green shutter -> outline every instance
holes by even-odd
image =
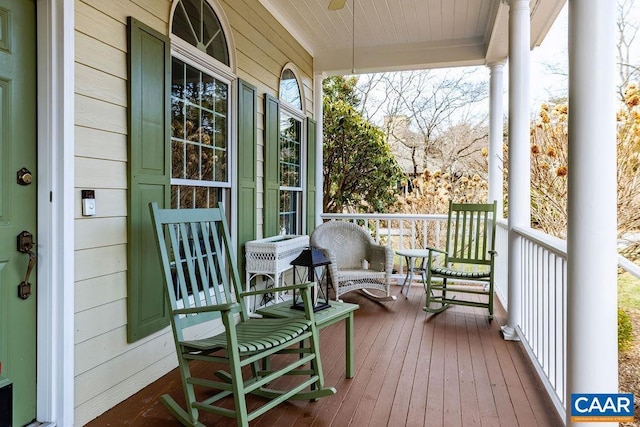
[[[257,155],[257,88],[241,80],[238,80],[238,170],[238,246],[237,255],[242,277],[244,277],[244,245],[247,241],[254,240],[257,236],[257,187],[256,183]]]
[[[128,82],[129,86],[128,131],[128,168],[129,173],[128,212],[128,258],[127,269],[128,296],[127,300],[128,316],[128,341],[132,342],[168,326],[169,320],[159,259],[156,249],[148,204],[152,201],[157,201],[160,207],[168,206],[170,201],[170,139],[169,135],[170,69],[170,39],[134,19],[128,18]]]
[[[264,174],[264,236],[267,237],[279,234],[279,189],[280,183],[279,172],[280,168],[279,161],[279,139],[280,131],[279,127],[280,105],[278,99],[265,93],[265,132],[264,143],[265,147]]]
[[[316,187],[316,122],[309,118],[307,118],[307,170],[306,195],[307,199],[306,208],[306,231],[309,236],[314,229],[316,224]]]

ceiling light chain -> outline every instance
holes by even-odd
[[[355,0],[352,0],[352,53],[352,68],[351,73],[355,75]]]

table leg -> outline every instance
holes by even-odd
[[[407,257],[408,271],[407,277],[408,283],[407,290],[405,296],[408,300],[409,293],[412,285],[413,280],[414,266],[414,257]],[[404,289],[404,284],[403,287]]]
[[[346,378],[353,378],[355,373],[354,360],[354,315],[352,310],[345,320],[346,350]]]
[[[409,280],[410,268],[410,258],[406,256],[405,257],[405,264],[407,267],[406,275],[400,290],[400,293],[403,293],[404,289],[407,284]]]

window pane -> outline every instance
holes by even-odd
[[[215,88],[215,112],[223,116],[227,116],[228,104],[228,88],[226,84],[220,81],[216,81]]]
[[[185,179],[200,180],[200,154],[199,145],[193,144],[186,144],[186,171]]]
[[[301,121],[285,113],[281,113],[280,132],[280,160],[281,186],[290,187],[301,187],[300,177],[301,159]]]
[[[280,230],[286,232],[286,234],[298,234],[301,225],[298,213],[300,212],[300,207],[301,193],[296,191],[284,191],[280,190]]]
[[[227,144],[227,121],[225,116],[217,115],[216,114],[214,131],[215,135],[215,143],[216,147],[225,149]]]
[[[214,142],[214,118],[213,113],[209,111],[203,110],[202,115],[201,140],[202,144],[211,146]]]
[[[177,208],[192,208],[193,204],[194,196],[193,187],[179,186],[172,186],[172,207]]]
[[[187,104],[185,110],[186,110],[185,125],[185,139],[191,141],[198,141],[198,136],[197,131],[200,126],[200,109],[191,105]]]
[[[179,100],[172,98],[171,103],[172,116],[171,127],[171,134],[172,138],[184,139],[186,138],[184,126],[184,103]]]
[[[181,1],[177,6],[173,18],[172,29],[172,33],[184,40],[195,46],[197,45],[197,36],[193,29],[198,27],[197,23],[197,17],[200,13],[198,11],[190,1],[185,3]],[[191,16],[196,22],[192,22],[190,18]]]
[[[180,179],[185,178],[185,173],[184,175],[185,167],[185,154],[184,156],[185,149],[184,144],[180,141],[172,141],[172,149],[171,168],[172,172],[171,177]]]
[[[207,181],[213,181],[214,179],[213,173],[214,163],[214,149],[207,147],[202,147],[202,155],[201,153],[202,160],[202,175],[201,179]]]
[[[198,70],[188,65],[186,66],[185,89],[185,97],[188,102],[195,105],[200,105],[200,90],[201,86],[200,81],[201,74]]]
[[[227,104],[229,85],[204,72],[186,64],[177,58],[173,58],[172,63],[171,132],[172,206],[187,207],[200,207],[213,206],[222,198],[230,179],[228,175],[228,163],[229,133],[227,127],[228,119],[227,115],[228,109]],[[185,181],[192,181],[194,185],[185,185]]]
[[[215,95],[215,81],[214,77],[209,75],[205,73],[202,73],[202,87],[201,91],[202,105],[204,109],[213,110]]]
[[[222,190],[210,187],[181,186],[173,185],[171,191],[171,208],[205,208],[216,207],[222,203]]]
[[[206,52],[211,56],[228,65],[228,59],[227,44],[219,22],[212,9],[207,5],[206,9],[203,15],[204,26],[203,30],[203,42],[206,48]]]
[[[197,187],[195,190],[195,208],[205,208],[212,207],[210,204],[210,188],[204,187]]]
[[[184,96],[184,63],[172,57],[172,98],[182,99]]]
[[[229,59],[226,39],[219,21],[214,11],[206,1],[198,0],[180,0],[175,10],[172,25],[172,33],[191,44],[201,51],[206,53],[224,64],[229,65]]]
[[[227,153],[225,150],[221,150],[215,149],[215,155],[214,159],[215,163],[214,167],[215,169],[215,180],[218,181],[224,182],[228,181],[227,172]]]
[[[285,69],[282,74],[280,82],[280,91],[279,98],[289,103],[298,109],[302,110],[302,104],[300,91],[299,87],[298,82],[293,72],[289,69]]]

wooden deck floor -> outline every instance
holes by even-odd
[[[337,394],[316,402],[296,401],[282,404],[252,422],[251,426],[492,426],[558,426],[562,424],[519,343],[503,341],[498,327],[506,322],[505,314],[498,304],[495,321],[487,321],[486,310],[456,306],[434,317],[423,312],[424,292],[421,287],[413,286],[409,300],[402,295],[393,303],[378,304],[353,291],[343,297],[345,301],[359,304],[360,308],[355,314],[356,375],[353,379],[345,379],[343,322],[321,330],[322,359],[326,384],[337,388]],[[175,370],[91,422],[87,426],[179,426],[158,399],[159,394],[168,393],[183,402],[180,378]],[[208,426],[234,425],[233,420],[205,413],[200,419]],[[395,286],[392,291],[397,294],[400,288]]]

